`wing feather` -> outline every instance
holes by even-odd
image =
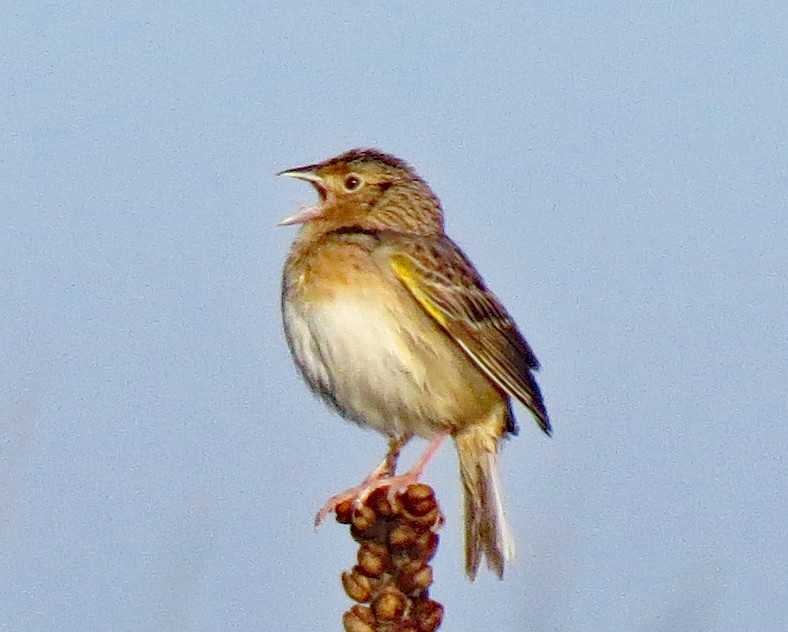
[[[406,253],[401,252],[391,255],[390,264],[396,275],[429,316],[433,318],[464,351],[475,364],[500,388],[523,403],[535,416],[540,426],[547,434],[551,434],[551,426],[539,388],[532,374],[539,366],[537,359],[530,347],[503,306],[487,288],[471,263],[452,242],[445,240],[437,244],[415,243]]]

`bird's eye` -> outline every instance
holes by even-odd
[[[347,191],[353,191],[359,188],[363,183],[362,179],[358,175],[354,174],[350,174],[346,176],[344,182],[344,186]]]

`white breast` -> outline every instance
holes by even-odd
[[[429,366],[438,366],[436,352],[408,330],[401,313],[397,316],[382,300],[372,300],[362,292],[347,291],[333,300],[307,306],[297,299],[287,301],[284,306],[285,327],[292,352],[305,377],[312,387],[348,418],[390,435],[408,433],[429,436],[437,432],[433,398],[428,397]]]

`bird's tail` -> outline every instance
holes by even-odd
[[[501,578],[506,564],[514,558],[514,542],[506,520],[497,461],[501,433],[491,432],[489,427],[479,425],[471,427],[455,436],[464,495],[466,571],[468,577],[472,582],[476,577],[482,558],[486,558],[487,566]]]

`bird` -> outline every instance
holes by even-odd
[[[313,186],[319,199],[280,222],[282,226],[301,225],[284,263],[281,293],[282,318],[287,345],[297,367],[311,390],[346,419],[384,434],[390,443],[385,457],[362,484],[332,498],[317,515],[316,524],[348,498],[364,498],[372,489],[415,482],[446,436],[454,439],[463,489],[466,576],[473,582],[483,561],[500,579],[514,554],[514,542],[505,514],[497,459],[503,439],[519,433],[512,407],[513,398],[526,407],[547,436],[553,429],[534,373],[540,362],[505,308],[491,291],[461,248],[446,234],[441,202],[425,180],[406,161],[376,149],[356,148],[319,163],[288,169],[276,174],[305,181]],[[407,474],[395,475],[400,449],[414,437],[429,439],[429,447]]]

